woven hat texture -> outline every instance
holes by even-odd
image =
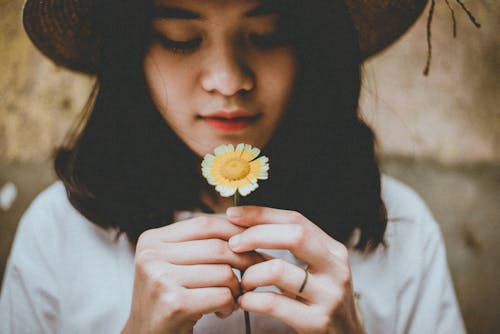
[[[90,13],[93,0],[26,0],[23,12],[23,24],[28,35],[34,44],[40,51],[57,64],[78,71],[91,74],[95,72],[99,59],[99,53],[96,41],[98,37],[92,29],[92,19]],[[363,57],[367,58],[388,46],[407,31],[420,15],[425,7],[427,0],[345,0],[358,33],[360,46]]]

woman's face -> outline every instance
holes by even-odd
[[[262,148],[270,139],[284,113],[292,94],[296,72],[296,60],[293,50],[279,39],[277,32],[278,15],[262,1],[252,0],[157,0],[155,7],[155,16],[152,22],[152,38],[144,60],[145,77],[154,103],[166,121],[177,135],[200,157],[222,144],[243,142]]]

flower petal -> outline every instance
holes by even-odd
[[[217,156],[221,155],[225,153],[234,151],[234,148],[232,144],[227,144],[229,145],[223,145],[219,146],[214,150],[215,156]]]
[[[207,180],[209,184],[216,186],[215,189],[224,197],[228,197],[234,195],[237,190],[242,196],[246,196],[258,187],[257,179],[268,179],[269,164],[268,163],[269,159],[265,156],[257,158],[261,151],[257,148],[247,144],[239,143],[235,148],[232,144],[222,145],[214,149],[214,155],[210,154],[205,155],[202,165],[202,174]],[[234,168],[235,160],[243,160],[250,165],[250,172],[240,179],[229,179],[227,172],[231,170],[227,164],[230,163],[232,164],[230,168]]]
[[[237,188],[232,188],[219,185],[217,185],[215,189],[224,197],[228,197],[232,196],[236,192]]]
[[[208,166],[212,164],[215,159],[215,156],[211,154],[207,154],[206,156],[205,154],[204,160],[203,160],[201,165],[204,166]]]
[[[245,148],[245,144],[243,143],[239,143],[235,149],[235,152],[241,153],[244,149]]]
[[[258,184],[256,183],[251,183],[239,188],[238,189],[239,193],[243,196],[245,196],[249,194],[254,190],[258,188]]]

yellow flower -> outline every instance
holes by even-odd
[[[207,179],[209,184],[216,186],[216,190],[224,197],[228,197],[233,195],[238,191],[240,195],[245,196],[247,195],[258,187],[257,180],[259,179],[263,180],[268,178],[269,163],[269,159],[264,156],[257,158],[260,153],[259,149],[247,144],[239,143],[235,149],[232,144],[218,146],[214,151],[214,155],[208,153],[204,158],[202,165],[202,174]]]

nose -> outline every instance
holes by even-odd
[[[254,74],[244,56],[235,47],[217,47],[204,61],[204,71],[201,78],[201,84],[204,90],[211,93],[217,92],[225,96],[232,96],[240,92],[249,92],[254,88],[255,82]]]

